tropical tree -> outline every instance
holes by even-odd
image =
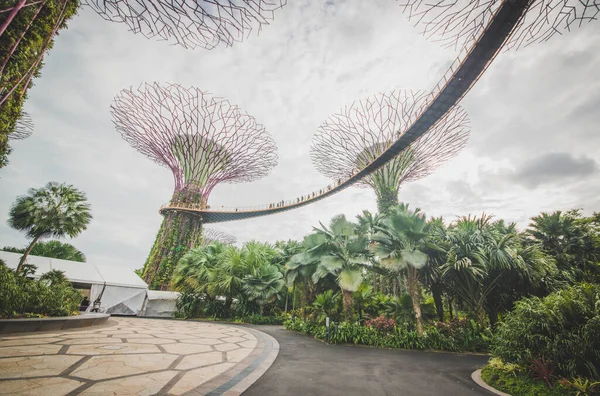
[[[83,253],[72,245],[67,243],[63,243],[57,240],[53,240],[45,242],[39,242],[34,246],[30,252],[30,255],[53,258],[72,261],[85,262],[86,258]],[[26,248],[5,247],[1,250],[17,253],[25,253]]]
[[[243,286],[245,293],[250,301],[254,301],[260,305],[260,314],[264,314],[264,306],[268,303],[280,298],[280,294],[285,284],[282,274],[277,266],[272,264],[265,264],[252,269],[250,274],[246,275],[243,279]]]
[[[317,295],[313,303],[313,307],[317,309],[317,321],[321,323],[328,317],[333,317],[337,310],[338,306],[339,297],[339,293],[334,293],[334,290],[329,289]]]
[[[334,276],[337,284],[342,290],[342,296],[345,320],[352,320],[353,294],[359,287],[363,281],[364,272],[372,266],[367,248],[369,238],[356,232],[356,225],[348,220],[341,214],[332,219],[328,229],[322,223],[320,228],[314,227],[314,233],[305,237],[306,256],[301,258],[306,262],[316,261],[316,267],[311,279],[316,283],[330,275]]]
[[[292,288],[292,297],[294,301],[292,302],[293,306],[295,301],[295,278],[299,274],[294,271],[290,271],[287,266],[287,265],[291,260],[293,256],[302,252],[304,248],[302,242],[291,240],[286,241],[279,241],[275,242],[274,247],[277,255],[274,262],[283,270],[284,275],[284,279],[286,283],[285,304],[285,312],[288,312],[289,289],[290,285]],[[293,276],[294,280],[290,280]]]
[[[420,270],[420,274],[422,282],[430,291],[434,300],[437,315],[440,322],[444,320],[444,313],[443,296],[446,292],[446,280],[443,275],[443,267],[446,261],[446,257],[450,246],[447,237],[447,230],[442,217],[437,218],[431,218],[427,223],[425,229],[427,236],[422,250],[428,257],[427,265]],[[449,302],[449,311],[452,318],[452,313],[451,302]]]
[[[19,271],[33,248],[40,238],[51,237],[61,238],[67,236],[73,238],[86,229],[92,218],[86,194],[70,185],[50,181],[45,187],[37,189],[33,188],[29,190],[27,195],[18,197],[10,210],[8,224],[14,229],[25,232],[27,236],[32,239],[20,260],[17,269]]]
[[[371,237],[375,243],[371,246],[371,250],[380,260],[382,266],[395,272],[406,271],[408,288],[412,301],[418,335],[423,333],[423,323],[420,302],[420,285],[417,271],[426,265],[428,256],[422,251],[427,234],[425,230],[426,222],[425,214],[418,208],[410,210],[408,204],[400,204],[389,209],[388,215],[375,227],[376,233]]]
[[[567,212],[558,211],[551,213],[543,212],[539,215],[532,218],[527,232],[536,242],[540,244],[543,251],[554,257],[564,279],[572,283],[584,280],[595,282],[600,278],[600,214],[595,213],[592,217],[583,217],[580,210],[572,210]]]
[[[279,297],[279,293],[284,285],[283,276],[278,266],[271,262],[277,254],[270,245],[256,242],[248,242],[241,248],[216,242],[205,246],[201,246],[191,250],[180,260],[174,272],[173,287],[180,291],[191,291],[202,294],[207,302],[214,303],[220,298],[225,298],[223,310],[226,315],[230,314],[233,301],[237,299],[239,305],[250,303],[257,304],[262,313],[265,304]]]

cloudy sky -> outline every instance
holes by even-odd
[[[87,193],[95,218],[87,230],[71,242],[87,255],[89,262],[142,267],[162,219],[157,209],[172,196],[173,180],[169,171],[136,152],[121,138],[112,124],[108,105],[119,90],[145,82],[173,82],[198,87],[230,100],[251,114],[272,134],[279,148],[279,164],[271,175],[255,183],[217,186],[208,202],[214,207],[256,205],[300,196],[329,184],[312,166],[309,155],[310,140],[320,123],[331,114],[358,98],[398,88],[431,89],[457,54],[425,40],[405,18],[393,0],[293,1],[277,12],[273,23],[234,47],[191,51],[130,33],[125,26],[104,21],[90,9],[82,9],[60,35],[45,62],[42,78],[36,80],[25,108],[36,124],[33,137],[15,143],[9,166],[0,170],[0,246],[24,246],[27,240],[5,224],[11,203],[30,187],[40,187],[49,181],[69,182]],[[500,55],[462,103],[472,119],[472,135],[466,150],[434,174],[401,189],[400,199],[425,210],[427,214],[453,219],[458,215],[490,213],[525,227],[530,217],[542,211],[583,207],[585,214],[600,210],[600,186],[598,165],[600,148],[600,22],[595,22],[544,43]],[[351,218],[365,209],[375,211],[375,195],[369,190],[352,188],[316,204],[278,215],[209,226],[235,235],[239,241],[297,239],[310,232],[312,226],[342,212]]]

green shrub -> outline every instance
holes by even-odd
[[[285,318],[281,316],[265,316],[257,314],[242,317],[235,319],[243,323],[253,324],[260,325],[280,325],[284,323]]]
[[[392,331],[382,332],[373,327],[369,327],[358,324],[354,324],[343,322],[336,327],[332,325],[330,337],[330,343],[357,344],[379,347],[409,349],[430,349],[457,352],[465,351],[480,352],[487,350],[487,344],[482,338],[482,334],[470,344],[464,342],[460,343],[451,337],[443,335],[434,327],[428,328],[423,336],[419,336],[415,331],[403,326],[395,326]],[[316,324],[298,319],[285,321],[284,325],[286,329],[312,335],[319,340],[325,340],[327,332],[326,326]]]
[[[591,379],[598,379],[600,371],[600,285],[583,284],[555,292],[542,299],[536,297],[524,299],[516,303],[514,310],[507,314],[503,322],[499,324],[493,344],[492,353],[508,363],[514,363],[524,367],[530,365],[533,360],[540,359],[553,362],[557,365],[555,375],[573,378],[580,376]]]
[[[60,271],[52,271],[42,276],[39,281],[29,279],[22,275],[18,275],[1,262],[0,265],[0,309],[0,317],[39,316],[68,316],[76,312],[82,299],[82,295],[66,280]]]
[[[550,396],[567,396],[577,394],[567,386],[560,384],[556,384],[550,389],[544,381],[531,379],[526,373],[518,370],[514,371],[506,371],[502,369],[502,365],[494,364],[490,364],[482,369],[482,379],[489,385],[499,390],[507,393],[513,396],[535,396],[539,395]]]

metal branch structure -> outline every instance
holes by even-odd
[[[175,84],[162,85],[154,83],[141,85],[136,91],[132,88],[123,90],[115,97],[111,110],[115,126],[125,140],[134,148],[157,163],[171,170],[175,183],[175,190],[171,200],[173,205],[180,204],[205,210],[211,190],[219,183],[234,183],[254,181],[269,174],[278,161],[275,143],[264,127],[237,106],[224,99],[215,97],[196,88],[188,88]],[[168,288],[173,269],[180,257],[188,250],[200,244],[202,237],[202,217],[177,210],[166,211],[163,222],[144,268],[143,277],[150,287],[162,289]]]
[[[396,141],[413,121],[415,116],[427,100],[427,93],[423,91],[397,90],[387,93],[383,93],[355,102],[329,117],[318,129],[312,140],[311,147],[311,158],[317,170],[335,182],[348,179],[374,161]],[[398,194],[401,185],[427,176],[442,164],[458,154],[468,141],[470,130],[470,122],[464,109],[456,105],[430,129],[390,161],[378,169],[356,182],[356,186],[373,188],[376,192],[379,210],[383,212],[398,201]]]
[[[487,26],[498,8],[503,4],[504,0],[440,0],[436,1],[414,0],[397,0],[402,8],[403,13],[407,14],[410,20],[422,28],[422,33],[428,38],[442,42],[445,47],[458,47],[473,42]],[[546,41],[554,36],[581,26],[585,23],[597,20],[600,16],[600,0],[530,0],[525,14],[513,31],[505,46],[506,49],[516,49],[538,42]]]
[[[32,120],[28,113],[22,112],[15,125],[12,131],[8,135],[9,140],[21,140],[29,138],[33,134],[34,125]]]
[[[109,21],[125,23],[132,32],[141,34],[148,38],[157,38],[169,41],[190,49],[198,47],[212,49],[220,45],[231,46],[234,42],[241,41],[250,34],[253,29],[259,30],[273,19],[273,12],[285,5],[287,0],[83,0],[83,4],[92,8],[103,18]]]
[[[237,241],[236,237],[222,231],[214,229],[204,228],[203,232],[201,245],[206,246],[215,242],[219,242],[223,244],[235,244]]]

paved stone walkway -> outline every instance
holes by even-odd
[[[222,395],[232,396],[239,395],[261,376],[273,362],[278,352],[278,343],[270,336],[252,329],[213,323],[129,318],[110,318],[111,325],[77,331],[44,332],[22,335],[0,336],[0,394],[57,396],[62,395]]]

